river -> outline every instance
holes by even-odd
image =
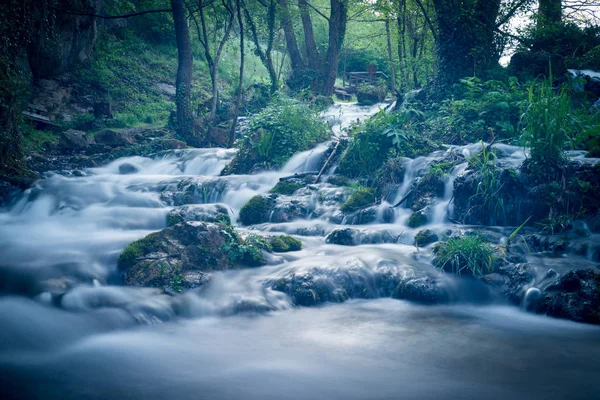
[[[319,217],[283,223],[268,223],[243,229],[299,234],[304,246],[302,251],[270,256],[266,267],[214,273],[212,281],[202,290],[170,296],[153,289],[122,286],[115,259],[129,242],[166,227],[166,214],[183,202],[182,193],[199,203],[226,205],[235,224],[238,209],[252,196],[268,192],[282,176],[313,170],[327,149],[326,143],[294,157],[281,171],[221,177],[220,172],[234,156],[234,150],[214,149],[179,150],[149,157],[126,157],[101,167],[64,174],[50,174],[0,214],[0,262],[5,295],[0,298],[0,390],[1,398],[199,399],[592,399],[600,393],[600,327],[529,314],[466,288],[449,276],[445,278],[456,300],[453,305],[427,306],[379,297],[383,290],[373,276],[384,267],[401,274],[432,272],[428,250],[412,247],[415,231],[407,227],[408,210],[396,209],[393,223],[376,222],[354,227],[365,235],[384,232],[398,237],[397,242],[350,247],[326,244],[323,236],[342,225],[331,221],[337,207],[320,204]],[[270,289],[270,282],[291,275],[317,272],[326,280],[332,271],[366,282],[369,300],[356,300],[307,308],[296,308],[286,294]],[[350,122],[378,112],[380,105],[364,108],[349,104],[337,105],[326,114],[338,136]],[[444,228],[452,204],[451,185],[467,165],[459,164],[449,173],[446,194],[431,209],[431,227]],[[405,184],[401,186],[391,204],[403,198],[418,169],[443,156],[443,151],[406,162]],[[40,285],[66,288],[59,305],[48,292],[31,298],[18,295]],[[302,201],[338,196],[340,189],[322,183]],[[499,146],[503,163],[522,162],[525,153],[517,147]],[[446,149],[466,155],[477,151],[478,145]]]

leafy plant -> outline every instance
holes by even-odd
[[[490,223],[495,223],[503,218],[505,214],[504,199],[498,195],[502,187],[500,180],[500,174],[496,165],[497,157],[493,149],[489,148],[485,143],[481,142],[482,151],[469,159],[469,164],[477,173],[479,180],[475,194],[470,199],[474,206],[479,208],[490,214]]]
[[[435,245],[433,251],[435,255],[433,262],[434,266],[440,270],[458,275],[481,276],[493,272],[494,268],[494,252],[489,242],[484,238],[477,234],[470,234],[449,238],[446,242],[442,242]]]
[[[539,85],[531,84],[528,89],[528,99],[526,108],[522,116],[522,121],[524,125],[523,134],[523,140],[530,149],[532,162],[547,170],[563,163],[566,159],[565,148],[572,146],[575,136],[581,129],[580,122],[573,116],[570,98],[564,86],[555,93],[550,79],[545,80]]]

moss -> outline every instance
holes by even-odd
[[[365,207],[371,205],[375,203],[375,197],[373,189],[367,188],[362,188],[357,191],[341,206],[340,210],[343,212],[352,212]]]
[[[183,218],[181,216],[177,215],[168,214],[167,217],[167,226],[169,227],[177,224],[183,222]]]
[[[328,183],[334,186],[346,186],[350,183],[347,177],[339,175],[334,175],[327,178],[327,183]]]
[[[435,242],[439,240],[438,235],[434,232],[428,229],[423,230],[419,231],[415,237],[415,245],[418,246],[425,246]]]
[[[299,240],[287,235],[281,235],[270,238],[270,244],[274,252],[284,252],[297,251],[302,249],[302,242]]]
[[[158,250],[156,247],[158,245],[157,240],[159,232],[148,235],[144,239],[140,239],[129,244],[121,253],[118,258],[117,263],[118,267],[123,269],[130,267],[134,264],[137,259],[150,252]]]
[[[408,221],[408,226],[412,228],[417,228],[427,224],[428,223],[428,219],[423,211],[417,211],[411,215]]]
[[[287,195],[291,195],[296,191],[303,187],[304,186],[300,183],[296,182],[284,181],[279,181],[270,191],[270,193],[273,193]]]
[[[268,221],[268,214],[270,207],[270,202],[266,197],[259,195],[253,197],[240,209],[239,218],[243,225],[249,225],[261,223]]]

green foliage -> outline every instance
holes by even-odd
[[[90,64],[79,68],[76,73],[76,78],[85,85],[97,101],[108,101],[113,105],[114,119],[102,120],[102,126],[109,128],[123,128],[143,124],[166,123],[170,112],[174,107],[174,103],[166,98],[157,85],[161,83],[172,83],[177,65],[176,49],[171,45],[145,42],[131,30],[123,29],[119,31],[121,38],[104,34],[99,38],[94,57]]]
[[[374,204],[376,200],[373,189],[361,187],[353,193],[347,201],[341,206],[340,210],[343,212],[353,212],[357,210]]]
[[[240,210],[239,216],[240,222],[244,225],[249,225],[261,223],[268,219],[268,213],[270,208],[270,204],[269,200],[265,197],[260,195],[256,195],[249,200]]]
[[[238,153],[227,170],[228,173],[247,173],[259,165],[267,169],[279,168],[296,153],[309,149],[328,138],[329,132],[327,124],[319,119],[318,115],[306,105],[296,100],[278,95],[270,105],[251,119],[248,127],[236,144],[239,149]]]
[[[436,146],[417,132],[423,114],[413,110],[403,110],[398,112],[388,113],[381,111],[372,118],[357,126],[352,131],[352,139],[343,155],[337,172],[351,178],[364,177],[371,177],[387,160],[381,154],[391,154],[390,150],[394,149],[393,155],[400,157],[413,157],[431,152]]]
[[[521,88],[516,79],[512,77],[504,81],[497,80],[483,81],[478,78],[473,77],[460,80],[459,84],[454,85],[453,92],[453,97],[442,102],[436,115],[431,118],[429,124],[434,136],[448,143],[459,144],[487,139],[491,136],[499,138],[514,139],[518,134],[518,127],[523,103],[526,98],[526,94]]]
[[[503,219],[505,215],[504,199],[498,195],[502,187],[500,180],[500,172],[496,165],[497,157],[493,149],[489,148],[481,141],[482,151],[469,159],[469,166],[476,171],[480,182],[477,186],[476,192],[470,199],[474,206],[479,208],[480,212],[489,216],[490,223],[494,224]]]
[[[581,130],[580,121],[576,119],[572,112],[571,100],[564,86],[558,92],[554,92],[551,79],[546,79],[539,85],[532,84],[528,89],[528,102],[522,117],[524,126],[523,133],[523,139],[531,151],[531,161],[545,170],[549,170],[563,164],[566,158],[565,151],[566,146],[571,147],[576,136]]]
[[[300,183],[282,180],[280,180],[270,191],[270,193],[273,193],[287,195],[291,195],[298,190],[305,186]]]
[[[494,252],[489,242],[482,236],[475,234],[465,235],[450,238],[446,241],[435,245],[433,251],[435,255],[433,262],[434,266],[440,270],[458,275],[480,276],[494,272]]]
[[[272,251],[277,252],[284,252],[297,251],[302,249],[302,242],[299,240],[287,235],[281,235],[279,236],[275,236],[270,238],[270,244],[272,248]]]

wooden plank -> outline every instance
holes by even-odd
[[[33,105],[35,104],[28,103],[28,108],[33,109],[31,110],[39,111],[43,113],[47,113],[48,112],[46,108],[39,106]]]

